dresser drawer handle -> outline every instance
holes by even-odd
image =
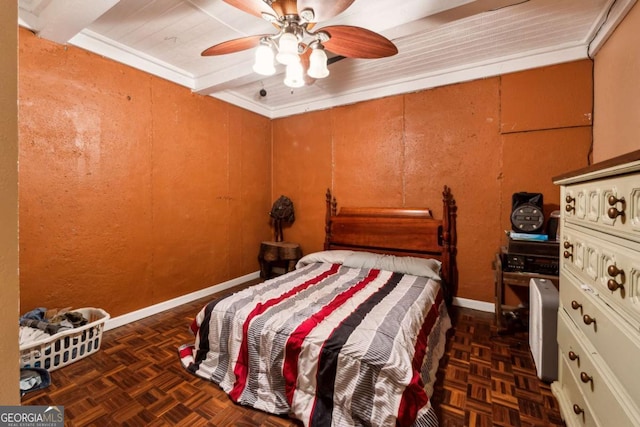
[[[607,267],[607,274],[613,278],[607,281],[607,286],[610,291],[615,291],[621,288],[623,288],[623,284],[625,279],[625,274],[623,269],[619,269],[615,264],[612,264]],[[621,282],[617,282],[614,278],[620,275]]]
[[[571,258],[572,260],[573,258],[573,245],[567,240],[565,240],[562,246],[564,246],[564,248],[568,250],[564,251],[564,257],[567,259]]]
[[[623,197],[619,199],[617,198],[613,195],[609,195],[608,199],[607,199],[609,206],[615,206],[615,204],[620,203],[624,203],[625,201],[624,197]]]
[[[624,216],[624,210],[619,210],[614,207],[612,207],[607,210],[607,214],[610,219],[614,219],[618,216]]]
[[[575,206],[573,206],[571,205],[575,202],[575,198],[574,198],[570,196],[566,196],[565,200],[567,204],[565,207],[566,212],[576,211],[575,210]]]
[[[613,279],[609,279],[607,282],[607,286],[609,290],[613,292],[621,288],[623,288],[623,286],[622,284],[617,282]]]
[[[563,245],[565,249],[567,249],[568,250],[563,252],[565,253],[563,255],[565,259],[568,259],[573,257],[573,253],[572,252],[574,245],[569,242],[570,241],[565,241]]]
[[[625,202],[625,197],[617,198],[613,195],[609,195],[607,200],[610,207],[607,211],[607,215],[608,215],[610,219],[614,219],[618,216],[624,216]],[[618,203],[622,204],[620,211],[614,206]]]
[[[596,320],[587,314],[586,313],[583,317],[583,322],[587,325],[596,324]]]
[[[586,384],[590,382],[593,382],[593,377],[584,372],[581,372],[580,374],[580,378],[582,382]]]
[[[579,357],[575,352],[571,351],[568,354],[569,359],[572,361],[578,361],[579,363]]]
[[[572,299],[571,304],[572,309],[577,310],[582,308],[582,304],[581,304],[574,300],[573,301]]]
[[[607,266],[607,272],[611,277],[615,277],[619,275],[624,276],[624,274],[625,274],[623,269],[620,269],[614,264]]]
[[[584,411],[579,405],[575,404],[573,406],[573,410],[576,415],[579,415],[584,413]]]

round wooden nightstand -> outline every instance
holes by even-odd
[[[258,258],[260,266],[260,274],[263,279],[268,279],[274,276],[273,271],[273,267],[279,267],[283,269],[285,273],[294,270],[296,263],[302,256],[302,251],[298,243],[284,242],[265,241],[261,243]]]

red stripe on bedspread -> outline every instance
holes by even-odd
[[[381,270],[372,269],[365,278],[356,285],[335,297],[330,303],[325,306],[318,312],[302,322],[290,336],[287,341],[285,348],[285,357],[283,369],[283,374],[285,381],[285,388],[287,401],[291,406],[297,383],[298,369],[298,361],[304,339],[308,336],[310,332],[326,318],[359,291],[376,278],[377,278]]]
[[[264,303],[258,303],[247,317],[243,325],[243,339],[234,369],[234,373],[236,377],[236,381],[232,390],[230,391],[229,396],[236,402],[239,398],[246,385],[248,361],[248,347],[247,338],[249,326],[253,319],[263,313],[269,308],[304,290],[310,286],[318,283],[339,270],[340,264],[334,264],[330,269],[290,290],[276,298],[272,298]]]
[[[426,316],[416,341],[414,357],[412,362],[413,366],[413,376],[411,381],[405,389],[399,406],[397,422],[397,426],[409,426],[413,424],[417,415],[418,411],[428,403],[429,399],[425,391],[420,374],[421,367],[426,351],[428,343],[428,338],[438,318],[440,306],[443,300],[441,288],[437,294],[434,302]]]
[[[190,326],[190,329],[193,335],[196,336],[199,330],[199,326],[196,318],[194,318]]]

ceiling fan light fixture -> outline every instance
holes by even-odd
[[[292,63],[287,65],[286,69],[286,73],[284,81],[285,85],[292,88],[298,88],[304,86],[304,81],[303,68],[301,63],[297,62],[298,63]]]
[[[276,60],[283,65],[287,65],[300,62],[298,51],[298,38],[292,33],[288,32],[284,32],[280,37],[278,47],[278,53],[276,56]]]
[[[329,75],[329,71],[327,65],[327,56],[321,44],[315,44],[312,49],[309,60],[310,61],[309,66],[307,73],[310,77],[317,79],[324,78]]]
[[[274,64],[274,53],[271,47],[267,44],[263,42],[257,47],[255,54],[255,62],[253,66],[253,70],[257,73],[262,75],[269,76],[275,74],[276,70]]]
[[[299,15],[301,19],[307,22],[313,22],[315,18],[315,14],[313,10],[313,9],[308,8],[301,11],[300,11]]]
[[[277,29],[277,33],[251,35],[225,41],[210,47],[202,52],[202,56],[223,55],[257,47],[252,71],[262,75],[269,76],[278,73],[279,63],[287,67],[284,82],[287,86],[297,88],[329,76],[328,65],[338,60],[346,58],[360,58],[371,59],[389,57],[398,53],[397,47],[386,37],[365,28],[347,25],[330,25],[316,29],[317,22],[329,19],[346,10],[356,0],[222,0],[226,3],[252,15],[261,17]],[[326,56],[325,45],[332,53],[331,59]]]

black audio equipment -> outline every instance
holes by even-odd
[[[514,231],[525,233],[538,233],[542,228],[544,223],[543,202],[543,195],[540,193],[517,192],[512,195],[512,203],[511,224]]]
[[[559,258],[559,242],[555,241],[530,241],[518,240],[509,238],[507,249],[508,253],[533,255]]]
[[[560,219],[561,215],[559,210],[554,210],[550,215],[547,221],[547,234],[549,240],[559,240],[559,231]]]
[[[503,265],[504,271],[523,272],[551,275],[559,275],[559,258],[521,254],[513,254],[507,253],[505,256],[505,261]]]
[[[559,275],[559,242],[553,241],[540,242],[536,241],[526,241],[509,239],[507,250],[503,254],[503,267],[504,271],[519,272],[525,272],[549,275]]]

